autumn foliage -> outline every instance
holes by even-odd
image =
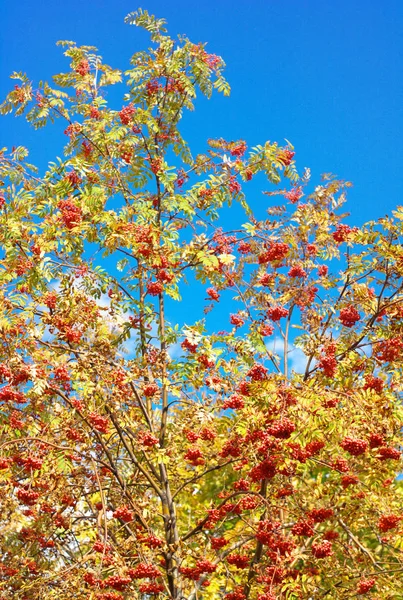
[[[140,10],[126,20],[149,31],[153,48],[135,53],[125,74],[104,64],[94,48],[61,41],[71,69],[36,88],[24,74],[13,74],[18,83],[1,106],[2,113],[22,114],[35,129],[52,124],[66,135],[64,155],[40,174],[29,163],[23,146],[1,154],[0,243],[1,345],[0,368],[0,600],[244,600],[373,598],[379,600],[401,598],[403,520],[401,472],[403,361],[403,210],[360,227],[348,226],[341,211],[349,184],[328,176],[313,187],[308,170],[298,173],[293,146],[268,142],[250,149],[244,140],[210,139],[204,153],[193,156],[178,127],[183,113],[193,107],[197,94],[229,93],[222,59],[184,37],[170,39],[162,21]],[[120,105],[110,108],[105,89],[124,80],[128,88]],[[264,194],[248,202],[248,186],[259,186]],[[226,227],[229,206],[241,220]],[[181,315],[181,295],[186,299],[187,319]]]

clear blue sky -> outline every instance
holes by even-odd
[[[313,173],[313,182],[317,182],[321,173],[332,172],[355,183],[348,205],[353,220],[359,223],[391,211],[396,204],[403,203],[403,180],[402,167],[403,145],[403,0],[288,0],[206,0],[202,2],[143,0],[141,7],[167,19],[170,34],[185,33],[194,41],[208,41],[209,51],[223,56],[227,64],[227,76],[233,89],[229,99],[216,96],[211,102],[201,102],[195,113],[185,119],[185,135],[195,150],[202,150],[206,137],[245,138],[250,146],[271,139],[282,143],[285,137],[296,146],[298,167],[310,166]],[[27,72],[32,80],[50,79],[51,74],[67,70],[68,63],[55,43],[59,38],[97,46],[106,63],[119,68],[125,68],[132,53],[148,46],[147,34],[122,22],[126,14],[138,8],[138,4],[122,0],[51,0],[20,0],[3,4],[0,56],[0,97],[4,97],[13,84],[7,77],[13,69]],[[9,117],[0,121],[0,145],[27,145],[31,151],[31,159],[43,166],[61,152],[61,138],[54,138],[45,131],[33,133],[23,121]]]

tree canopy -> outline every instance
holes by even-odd
[[[62,154],[41,174],[28,161],[28,151],[22,146],[0,152],[0,239],[1,325],[0,388],[0,600],[126,600],[131,599],[212,600],[339,599],[361,597],[400,599],[403,565],[401,457],[403,333],[403,209],[357,228],[348,224],[342,210],[350,184],[327,175],[314,187],[308,168],[298,173],[293,145],[267,141],[249,150],[245,140],[209,139],[204,153],[194,156],[178,128],[185,110],[194,110],[197,95],[230,94],[222,59],[184,37],[170,38],[163,21],[140,9],[125,20],[150,32],[151,49],[134,53],[127,73],[104,64],[95,47],[60,42],[71,69],[36,87],[24,73],[12,74],[17,83],[1,106],[1,112],[24,116],[33,127],[62,126],[67,141]],[[191,322],[180,322],[180,302],[187,285],[205,303],[200,314],[195,303]],[[126,83],[122,105],[110,108],[106,88]],[[249,185],[260,185],[263,193],[257,200],[247,198]],[[243,218],[228,228],[228,207]]]

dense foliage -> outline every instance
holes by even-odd
[[[1,247],[0,466],[0,600],[119,600],[155,598],[197,600],[341,599],[361,596],[383,599],[401,598],[400,583],[403,570],[401,464],[403,329],[403,210],[358,228],[347,225],[340,211],[349,184],[326,175],[318,187],[311,187],[309,169],[298,175],[292,146],[268,142],[248,150],[245,141],[209,140],[206,152],[193,157],[178,128],[184,110],[192,109],[197,91],[209,98],[214,90],[228,94],[223,60],[183,37],[175,41],[166,34],[163,22],[140,10],[126,20],[151,32],[152,49],[135,53],[125,77],[127,92],[120,107],[109,108],[104,88],[122,81],[123,73],[104,64],[94,48],[61,41],[70,62],[70,72],[54,76],[55,88],[44,82],[35,89],[25,74],[13,74],[18,83],[1,106],[2,112],[25,116],[33,128],[62,123],[67,142],[63,155],[41,176],[28,162],[23,146],[1,154],[0,243]],[[206,298],[204,311],[182,327],[179,301],[187,284],[195,296]],[[238,226],[226,232],[227,208],[233,203],[233,215],[244,214]],[[246,191],[261,183],[265,195],[248,206]],[[297,351],[304,359],[304,370],[291,359]],[[167,310],[179,323],[167,321]]]

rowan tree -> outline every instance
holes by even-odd
[[[401,597],[402,541],[401,430],[402,426],[403,302],[403,209],[359,227],[349,226],[341,210],[349,183],[327,176],[314,188],[308,170],[297,172],[293,147],[268,141],[249,150],[245,141],[208,140],[205,153],[193,156],[178,127],[185,111],[193,109],[196,95],[229,94],[221,57],[206,52],[205,45],[167,36],[164,22],[139,9],[125,20],[150,31],[152,49],[135,53],[125,74],[103,63],[95,48],[61,41],[71,70],[35,87],[24,73],[12,74],[18,82],[2,105],[1,112],[24,116],[35,129],[54,123],[66,133],[65,153],[42,174],[27,162],[28,151],[21,146],[1,153],[1,362],[0,366],[1,600],[123,600],[134,599],[211,600],[336,599],[362,597],[389,599]],[[194,297],[205,299],[204,309],[184,325],[177,305],[188,285]],[[127,87],[121,106],[109,107],[105,89],[124,80]],[[228,232],[226,216],[233,202],[244,209],[239,224]],[[247,203],[248,186],[251,179],[262,185],[263,196]],[[291,360],[296,347],[306,359],[304,371]]]

